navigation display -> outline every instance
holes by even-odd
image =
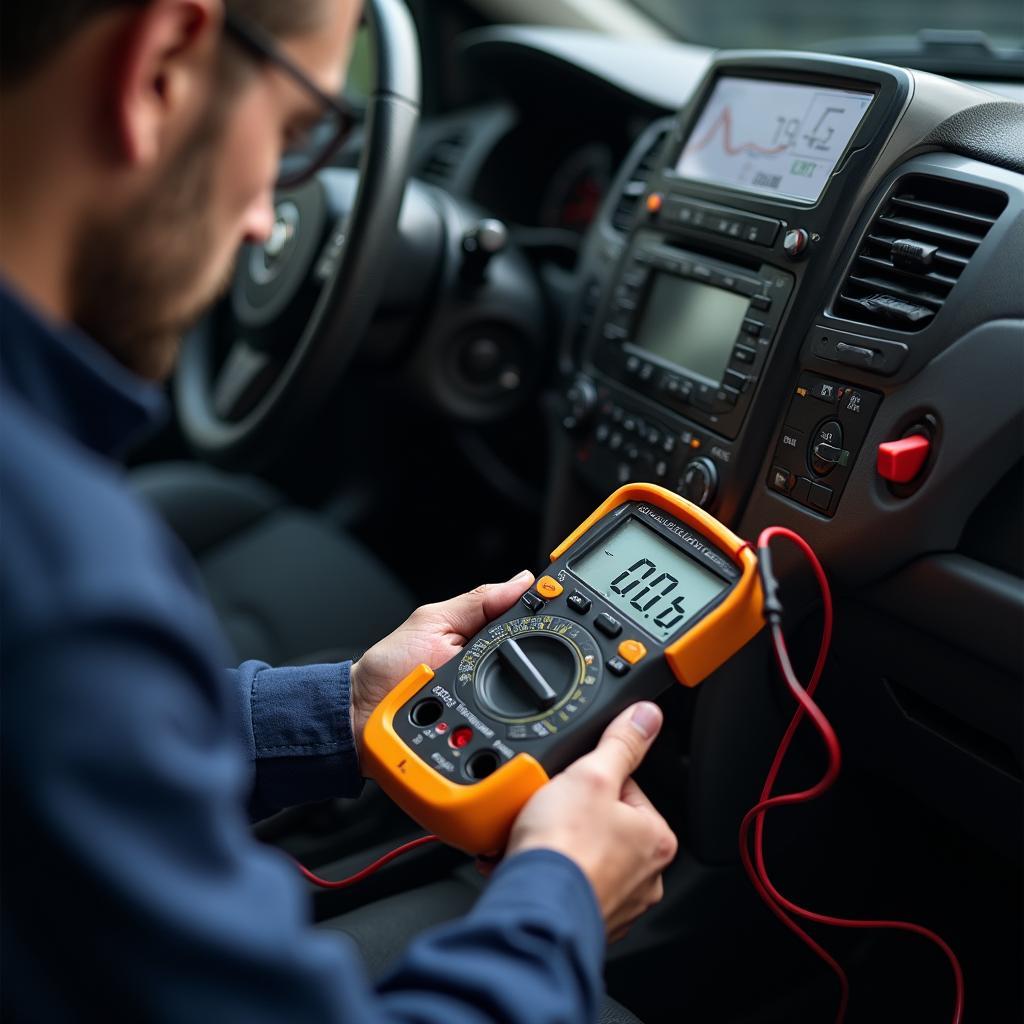
[[[627,617],[641,625],[664,643],[725,589],[728,584],[634,518],[629,518],[609,534],[604,541],[570,566],[580,579],[604,597]]]
[[[859,125],[873,97],[871,93],[734,77],[719,78],[684,148],[675,170],[682,176],[748,191],[813,202],[817,200]]]
[[[749,305],[748,297],[712,286],[659,272],[655,277],[642,318],[635,331],[634,340],[635,346],[694,374],[716,386],[720,383],[731,356],[741,324]]]

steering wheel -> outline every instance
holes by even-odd
[[[275,196],[276,224],[266,244],[242,248],[228,302],[200,325],[184,342],[172,389],[181,426],[187,442],[203,459],[231,468],[255,468],[268,462],[327,401],[359,345],[380,298],[408,178],[420,105],[420,66],[418,40],[412,19],[402,0],[367,0],[365,14],[377,79],[366,106],[365,135],[358,172],[326,169],[300,188]]]

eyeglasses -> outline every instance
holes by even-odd
[[[272,37],[257,26],[247,22],[230,11],[225,10],[225,31],[239,44],[259,60],[273,63],[315,98],[321,111],[320,117],[297,138],[289,140],[283,153],[277,181],[277,188],[293,188],[305,182],[327,163],[337,150],[357,119],[353,110],[339,98],[325,92],[293,61],[281,51]]]

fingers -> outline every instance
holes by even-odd
[[[444,618],[453,632],[469,637],[476,633],[488,622],[507,611],[533,583],[534,576],[525,570],[504,583],[482,585],[474,590],[433,606],[432,610]]]
[[[663,717],[661,710],[656,704],[644,701],[627,708],[609,724],[594,751],[581,760],[608,773],[617,788],[621,789],[627,780],[639,766],[661,728]]]
[[[625,779],[620,797],[621,801],[629,806],[658,814],[657,810],[632,777]]]

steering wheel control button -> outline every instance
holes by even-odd
[[[850,454],[842,449],[843,439],[843,429],[837,420],[829,420],[819,427],[812,440],[809,455],[811,467],[818,476],[828,475],[837,465],[846,465]]]
[[[630,665],[621,658],[613,656],[607,660],[606,665],[610,672],[617,676],[624,676],[630,671]]]
[[[783,248],[787,256],[791,258],[795,258],[799,256],[805,251],[810,240],[810,236],[806,230],[802,228],[794,228],[787,231],[784,237],[783,244]]]
[[[877,459],[877,471],[882,478],[892,483],[901,484],[909,483],[919,475],[930,453],[931,442],[925,435],[916,434],[899,440],[886,442],[879,445]]]
[[[579,614],[586,614],[590,609],[592,604],[590,599],[578,591],[575,591],[567,597],[566,602],[569,608]]]
[[[821,511],[827,511],[829,507],[833,494],[832,489],[819,483],[811,483],[809,488],[808,501],[811,506]]]
[[[549,600],[559,596],[563,591],[563,586],[551,576],[543,576],[536,582],[535,587],[538,593],[544,598]]]
[[[522,597],[521,601],[527,608],[534,612],[538,611],[544,607],[545,601],[539,596],[531,591],[527,591]]]
[[[634,639],[627,639],[620,642],[618,649],[619,656],[631,665],[635,664],[645,657],[647,653],[647,649],[643,643]]]
[[[776,465],[772,470],[771,481],[771,486],[776,490],[788,494],[792,489],[796,481],[795,475],[787,469]]]
[[[594,623],[597,629],[609,637],[613,638],[619,635],[622,631],[622,626],[619,620],[607,613],[602,613],[595,618]]]

